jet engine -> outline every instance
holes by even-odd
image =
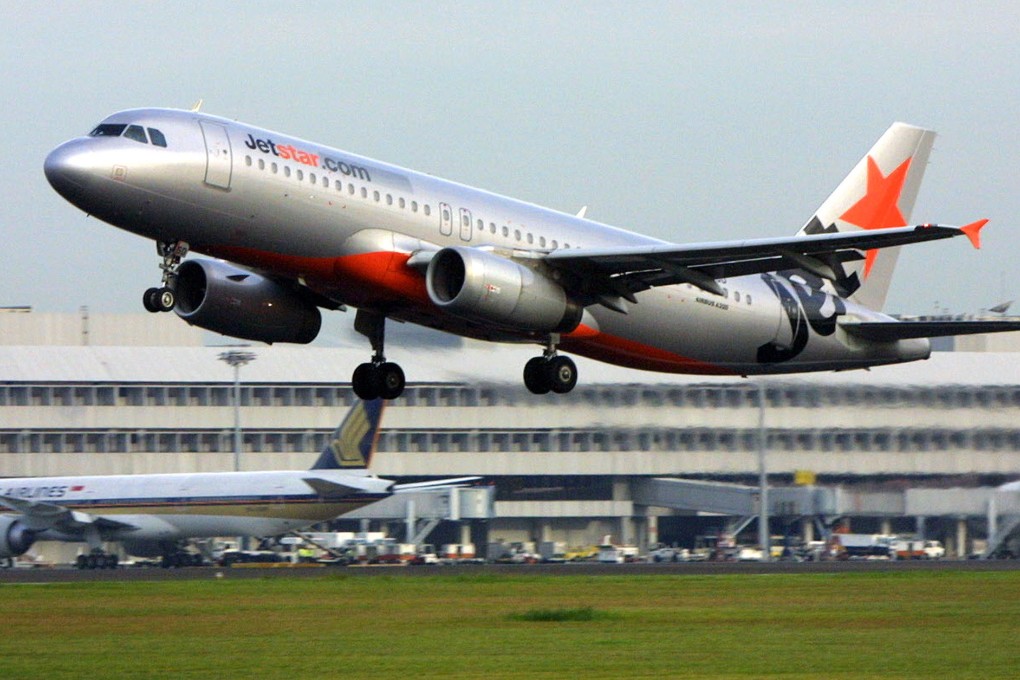
[[[568,332],[574,330],[580,322],[583,310],[581,306],[570,300],[561,286],[544,275],[513,260],[478,249],[453,245],[438,251],[430,260],[426,275],[427,291],[432,302],[449,313],[472,321],[497,324],[508,329],[530,332]]]
[[[6,558],[19,556],[25,553],[32,546],[36,539],[35,532],[28,528],[21,520],[10,517],[0,517],[0,558]]]
[[[306,344],[315,339],[321,327],[321,315],[318,308],[294,292],[272,280],[221,261],[199,259],[185,261],[177,269],[175,312],[188,323],[229,336],[268,343],[287,342]]]

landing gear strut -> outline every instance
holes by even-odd
[[[182,259],[190,251],[188,243],[181,241],[160,241],[156,243],[157,252],[162,259],[160,266],[162,273],[162,286],[147,289],[143,296],[143,304],[146,310],[153,313],[160,312],[169,312],[174,308],[176,301],[176,270]]]
[[[364,401],[378,398],[389,399],[398,398],[403,392],[405,385],[404,373],[398,364],[386,361],[384,354],[385,315],[359,309],[355,321],[355,330],[369,338],[373,351],[371,362],[359,364],[352,376],[352,387],[356,395]]]
[[[547,346],[542,356],[533,358],[526,363],[523,374],[526,388],[534,394],[546,394],[551,391],[555,393],[564,394],[570,392],[576,384],[578,376],[576,365],[569,357],[557,355],[556,349],[559,339],[559,334],[551,334]]]

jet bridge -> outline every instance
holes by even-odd
[[[494,504],[495,488],[491,486],[467,487],[439,486],[434,488],[421,488],[398,492],[387,498],[344,515],[342,519],[389,521],[405,521],[407,529],[405,542],[420,544],[431,531],[443,521],[468,522],[474,520],[492,520],[495,516]]]

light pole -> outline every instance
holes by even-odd
[[[257,358],[256,354],[250,351],[230,350],[219,354],[218,358],[234,368],[234,394],[233,398],[234,414],[234,464],[233,468],[235,472],[240,470],[240,460],[242,445],[242,436],[240,422],[240,382],[239,377],[240,367],[245,365]]]
[[[763,561],[770,561],[770,546],[768,502],[768,489],[766,459],[767,449],[767,434],[765,426],[765,414],[766,384],[764,380],[759,380],[757,386],[758,416],[758,457],[759,479],[760,514],[758,520],[759,524],[758,541],[761,548]]]

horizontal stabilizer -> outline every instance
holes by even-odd
[[[360,493],[363,491],[357,488],[345,485],[319,478],[303,478],[302,480],[320,496],[324,498],[338,498]]]
[[[476,476],[466,477],[436,480],[423,482],[400,484],[394,486],[392,490],[396,493],[404,493],[423,490],[432,490],[446,488],[453,488],[465,486],[469,483],[477,481],[483,478]]]
[[[852,335],[868,340],[880,342],[888,342],[907,339],[939,337],[1016,331],[1020,331],[1020,320],[951,320],[945,321],[860,322],[852,321],[841,321],[839,326]]]

